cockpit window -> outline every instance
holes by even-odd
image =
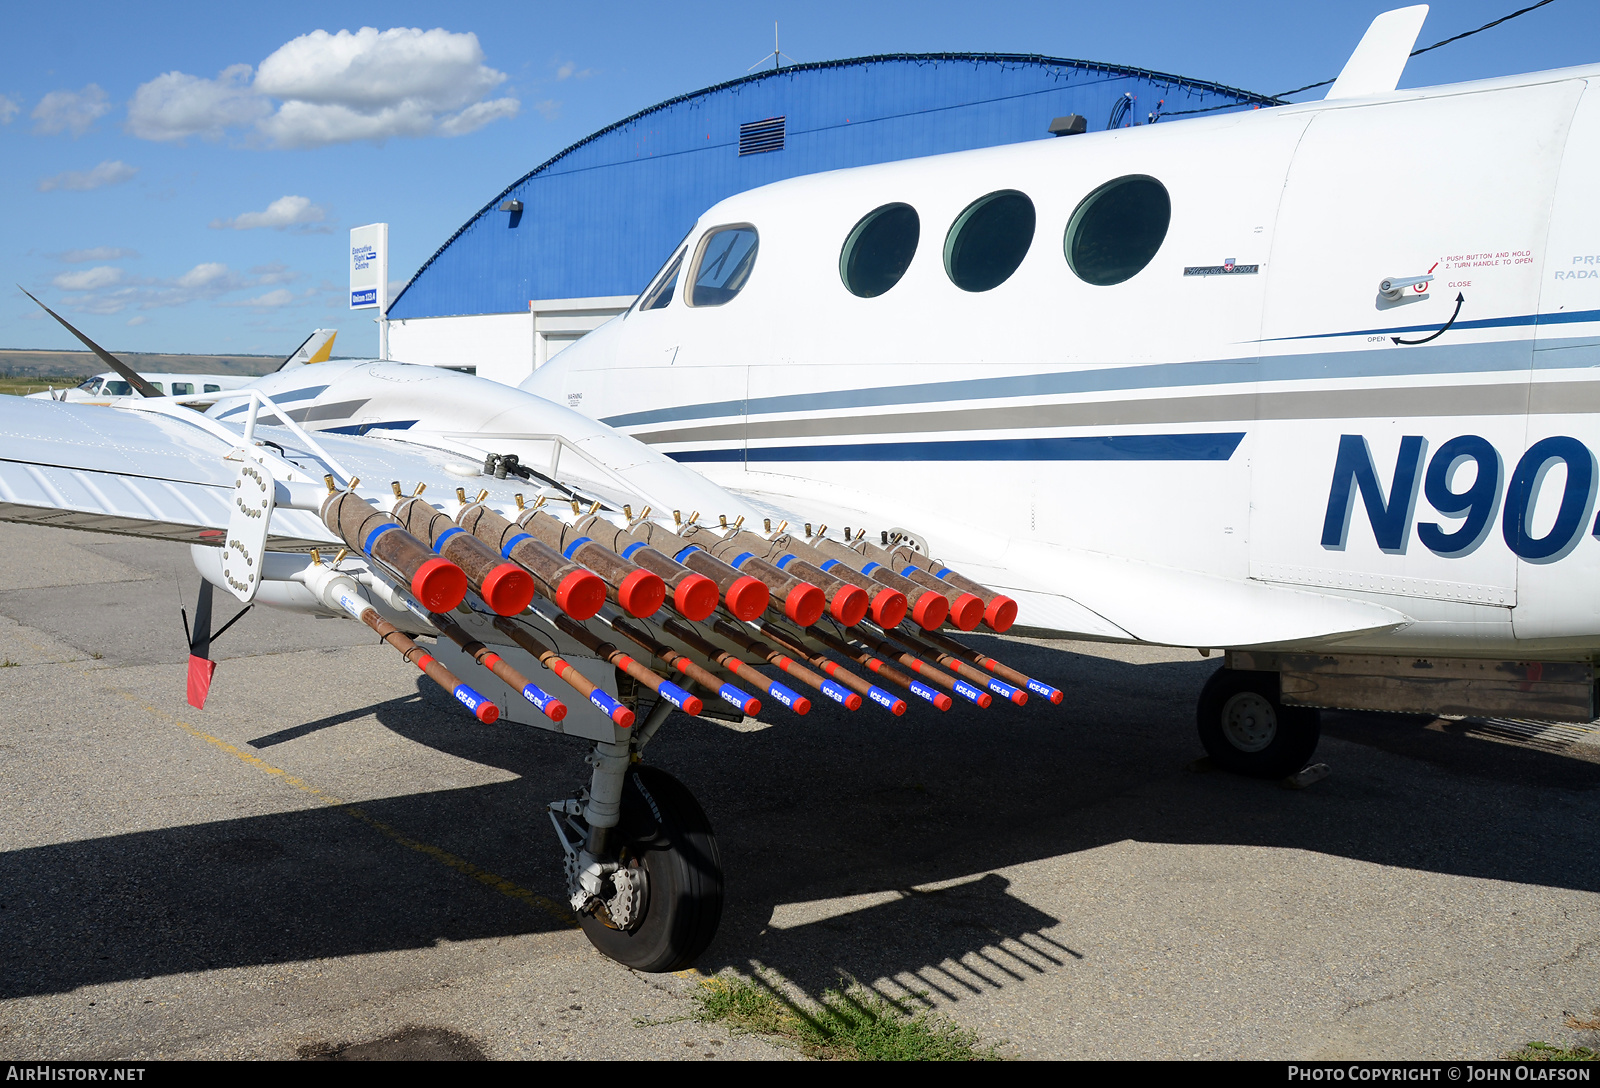
[[[118,380],[108,380],[105,384],[104,392],[108,395],[113,396],[128,396],[132,395],[133,391],[130,383]]]
[[[682,263],[687,251],[686,247],[679,250],[660,274],[653,287],[650,288],[640,302],[639,311],[665,308],[672,300],[677,284]]]
[[[708,233],[701,241],[694,269],[693,287],[688,300],[692,306],[718,306],[727,303],[743,289],[749,277],[757,256],[759,241],[756,229],[746,224],[718,228]]]
[[[97,377],[89,377],[79,384],[78,388],[88,393],[95,393],[98,389],[100,379]]]
[[[916,251],[920,234],[920,220],[914,208],[904,203],[891,203],[875,209],[858,222],[848,237],[841,252],[840,273],[845,286],[855,295],[865,298],[877,297],[891,289],[905,273]]]
[[[1158,252],[1170,224],[1171,204],[1167,189],[1153,177],[1132,175],[1110,181],[1090,193],[1079,205],[1070,220],[1064,238],[1065,255],[1075,275],[1091,285],[1106,286],[1122,283],[1142,271]]]
[[[1015,272],[1030,248],[1036,222],[1035,207],[1026,195],[1014,190],[1003,190],[981,197],[966,208],[951,227],[945,245],[945,270],[954,284],[965,291],[980,292],[999,286]]]

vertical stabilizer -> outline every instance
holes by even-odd
[[[1375,18],[1326,96],[1325,100],[1352,98],[1388,93],[1395,90],[1429,9],[1425,4],[1387,11]]]
[[[317,329],[280,365],[279,370],[307,364],[326,361],[330,358],[334,340],[337,334],[337,329]]]

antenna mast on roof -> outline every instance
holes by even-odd
[[[780,70],[782,66],[782,59],[787,57],[792,63],[796,63],[795,58],[781,51],[778,34],[778,23],[774,22],[774,51],[763,58],[748,68],[747,73],[764,64],[767,59],[774,59],[774,71]]]

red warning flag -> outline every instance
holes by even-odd
[[[190,654],[189,661],[187,687],[187,698],[190,705],[197,709],[203,709],[205,704],[216,667],[216,662]]]

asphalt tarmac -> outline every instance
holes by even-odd
[[[181,546],[0,523],[0,1058],[23,1059],[490,1057],[795,1058],[790,1049],[687,1019],[689,991],[715,972],[757,975],[802,997],[851,981],[924,1003],[1021,1058],[1493,1058],[1534,1039],[1595,1044],[1594,1034],[1565,1025],[1600,1005],[1600,732],[1328,713],[1319,754],[1331,776],[1300,791],[1199,767],[1192,704],[1215,662],[1186,651],[984,637],[971,642],[1068,692],[1067,704],[951,711],[770,713],[737,725],[673,716],[650,746],[649,759],[689,784],[717,828],[730,899],[718,937],[693,973],[646,976],[603,959],[565,917],[558,849],[542,809],[583,782],[583,746],[533,728],[478,724],[358,625],[256,609],[214,645],[220,665],[206,710],[187,707],[180,601],[192,605],[197,579]]]

